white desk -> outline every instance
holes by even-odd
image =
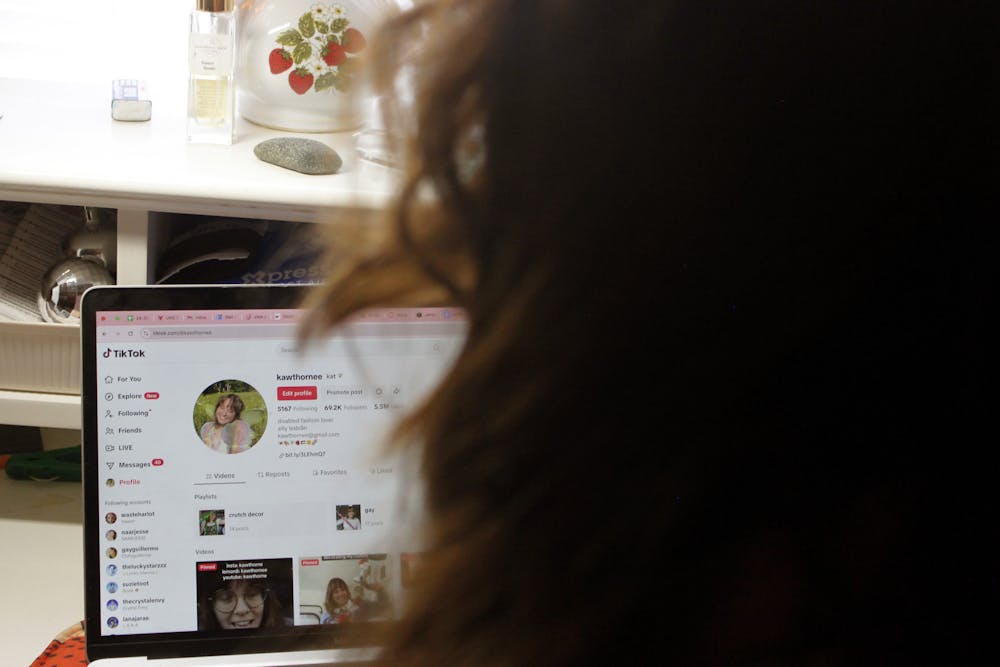
[[[82,485],[76,482],[38,482],[13,480],[0,470],[0,571],[2,575],[0,617],[0,662],[6,667],[27,667],[46,647],[55,635],[83,618],[83,572]]]

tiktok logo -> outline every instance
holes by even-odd
[[[101,354],[105,358],[109,358],[113,355],[115,359],[124,358],[138,358],[145,357],[145,350],[115,350],[108,348]]]

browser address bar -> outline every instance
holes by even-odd
[[[152,340],[176,340],[206,338],[224,339],[237,338],[283,338],[294,337],[297,329],[297,325],[250,325],[226,327],[203,327],[193,326],[171,327],[144,327],[140,329],[140,335],[143,339]]]
[[[173,340],[214,339],[281,339],[296,338],[298,327],[296,323],[280,324],[252,324],[209,326],[149,326],[138,329],[141,339],[166,341]],[[426,322],[424,323],[398,323],[394,324],[372,323],[357,323],[332,331],[334,336],[349,338],[382,337],[416,337],[451,336],[465,331],[465,322]]]

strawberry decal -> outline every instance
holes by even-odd
[[[318,3],[312,5],[309,11],[300,16],[295,27],[282,30],[275,39],[277,46],[268,55],[268,65],[272,74],[279,75],[295,66],[288,75],[289,86],[297,95],[303,95],[311,89],[316,93],[327,91],[347,91],[358,70],[357,54],[367,46],[366,39],[361,31],[351,26],[343,6]]]
[[[313,86],[314,76],[307,68],[299,67],[292,71],[288,77],[289,84],[293,91],[300,95],[304,94]]]
[[[269,55],[269,67],[272,74],[279,74],[292,67],[294,61],[291,55],[285,49],[277,48],[271,51]]]
[[[345,51],[352,54],[357,53],[364,49],[366,45],[366,40],[361,32],[353,28],[348,28],[343,32],[342,45]]]
[[[341,65],[347,58],[347,52],[344,47],[334,42],[329,42],[324,48],[322,55],[322,59],[328,66],[335,67]]]

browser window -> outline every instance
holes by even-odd
[[[295,309],[97,311],[96,325],[98,499],[103,518],[100,543],[101,635],[243,631],[395,619],[420,555],[415,529],[420,515],[419,487],[406,454],[386,455],[385,438],[400,416],[417,405],[443,376],[464,341],[465,317],[452,308],[369,310],[309,346],[296,344],[296,331],[305,313]]]

